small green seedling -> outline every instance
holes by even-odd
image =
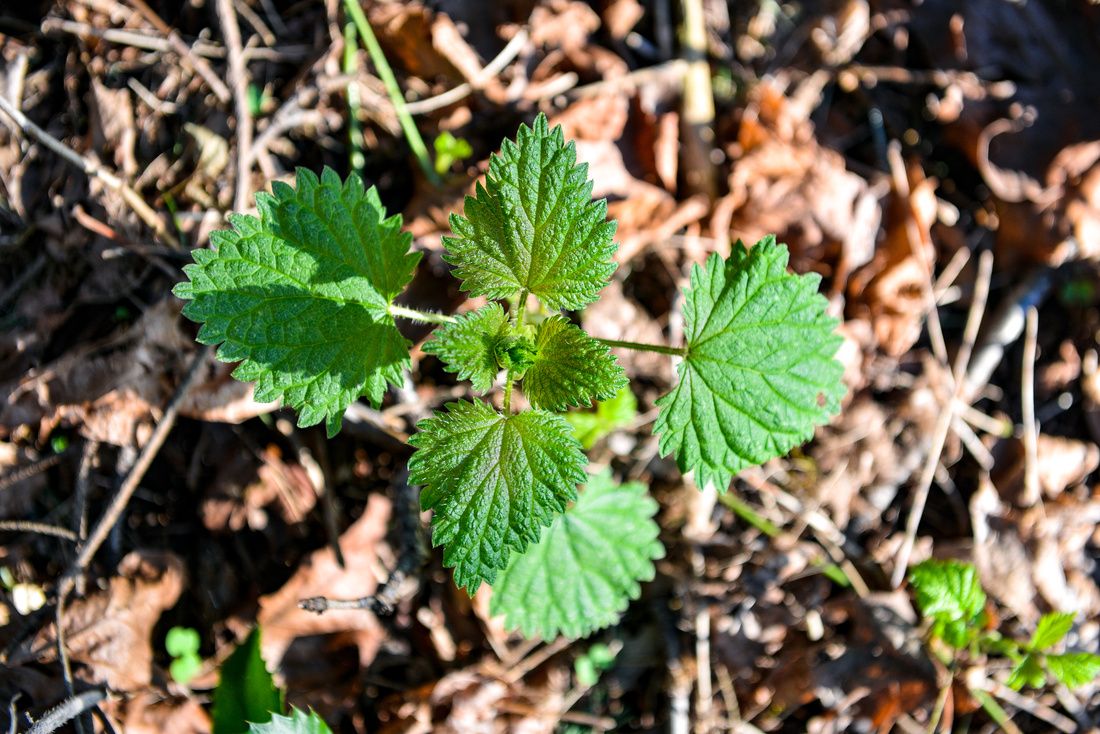
[[[284,701],[285,695],[276,685],[261,655],[261,631],[256,627],[242,644],[227,658],[220,671],[218,684],[214,692],[213,721],[213,734],[331,734],[330,727],[314,712],[306,713],[292,706],[287,715]]]
[[[185,686],[189,684],[199,672],[202,666],[202,660],[198,653],[201,642],[199,633],[191,628],[175,626],[169,630],[165,639],[165,649],[172,658],[172,662],[169,668],[169,672],[173,680],[181,685]]]
[[[440,175],[444,175],[452,167],[455,162],[460,162],[471,156],[473,152],[472,146],[464,138],[457,138],[448,131],[444,131],[434,139],[433,144],[435,154],[434,169]]]
[[[602,643],[597,643],[590,646],[587,651],[575,660],[574,669],[577,681],[581,686],[592,687],[597,683],[601,674],[612,667],[616,656],[615,652],[607,645]]]
[[[541,115],[491,158],[486,178],[450,220],[453,236],[444,238],[445,257],[467,293],[490,302],[458,317],[415,310],[397,303],[420,259],[398,216],[387,216],[376,190],[326,168],[320,177],[299,168],[295,188],[279,181],[255,198],[260,216],[230,215],[231,229],[211,233],[211,249],[197,249],[175,294],[188,301],[183,313],[201,324],[198,341],[218,345],[218,359],[239,363],[233,375],[254,383],[257,401],[280,400],[298,412],[301,427],[325,422],[330,437],[339,432],[346,407],[363,396],[379,407],[389,386],[401,385],[410,365],[410,345],[396,326],[396,318],[439,325],[423,349],[482,394],[501,386],[502,400],[475,398],[453,402],[417,426],[409,480],[422,486],[421,506],[434,511],[433,538],[457,584],[472,593],[484,582],[495,586],[494,609],[528,634],[579,636],[613,622],[653,572],[652,561],[662,554],[652,519],[657,507],[639,484],[615,485],[605,473],[590,477],[583,448],[561,412],[614,398],[629,382],[612,349],[646,350],[678,358],[678,383],[656,402],[659,448],[700,484],[726,489],[736,473],[790,451],[838,411],[844,389],[835,353],[841,341],[819,289],[820,276],[788,273],[788,249],[769,235],[750,248],[738,242],[727,259],[716,254],[694,268],[683,294],[684,344],[666,345],[593,338],[564,315],[594,302],[615,271],[615,221],[608,221],[606,200],[593,200],[587,165],[577,163],[575,147]]]
[[[589,450],[600,440],[615,431],[629,425],[637,417],[637,401],[629,387],[625,386],[609,399],[597,401],[595,410],[572,410],[565,414],[566,421],[573,427],[575,435],[584,450]]]
[[[1071,688],[1082,686],[1100,675],[1100,655],[1083,652],[1051,652],[1073,627],[1075,614],[1063,612],[1054,612],[1043,615],[1030,639],[1024,642],[1005,637],[995,630],[987,630],[986,597],[974,565],[954,561],[928,560],[912,568],[909,576],[922,616],[931,622],[930,633],[933,642],[941,642],[949,649],[937,651],[945,663],[953,663],[963,650],[972,659],[984,657],[1004,657],[1011,661],[1012,667],[1005,684],[1016,691],[1027,686],[1037,688],[1057,681]]]

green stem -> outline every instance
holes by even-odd
[[[368,21],[359,5],[359,0],[344,0],[345,9],[352,19],[376,69],[386,88],[405,136],[412,150],[429,181],[436,186],[441,185],[441,180],[434,170],[425,144],[407,108],[399,86]]]
[[[515,324],[515,328],[517,332],[521,331],[525,322],[526,310],[526,306],[529,293],[527,289],[521,290],[521,292],[517,301]]]
[[[506,380],[503,397],[503,410],[505,414],[510,413],[511,407],[511,399],[514,381],[511,372],[508,372],[506,376]]]
[[[685,348],[618,340],[598,338],[597,341],[611,347],[617,347],[635,350],[636,351],[646,351],[676,356],[687,356],[687,349]]]
[[[437,324],[449,324],[454,323],[458,320],[451,315],[432,312],[419,311],[394,304],[391,304],[388,309],[390,315],[396,317],[404,318],[415,322]]]

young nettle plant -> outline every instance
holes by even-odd
[[[930,622],[929,632],[933,650],[945,664],[954,665],[964,657],[977,664],[988,658],[1002,657],[1012,663],[1005,684],[1017,691],[1026,686],[1037,688],[1056,681],[1074,689],[1090,682],[1100,674],[1100,655],[1086,652],[1054,652],[1055,648],[1074,627],[1075,614],[1068,612],[1050,612],[1041,617],[1031,638],[1025,642],[1003,636],[997,629],[987,629],[986,596],[975,566],[957,561],[929,559],[913,567],[908,575],[922,616]]]
[[[440,325],[423,347],[482,395],[502,385],[501,407],[484,397],[458,401],[418,425],[410,467],[410,481],[422,485],[421,506],[434,511],[433,537],[458,585],[473,593],[484,582],[495,585],[494,609],[528,634],[579,636],[614,621],[663,553],[652,518],[657,506],[637,483],[617,486],[606,473],[587,477],[587,456],[561,412],[617,396],[628,381],[611,348],[653,351],[678,359],[678,383],[661,399],[655,428],[662,453],[674,455],[681,469],[724,490],[738,471],[786,453],[837,412],[844,390],[835,353],[841,340],[818,292],[819,276],[787,273],[788,250],[771,237],[695,266],[683,295],[685,343],[677,346],[592,338],[563,314],[595,302],[615,270],[615,221],[608,221],[606,200],[593,201],[587,166],[576,162],[575,147],[541,115],[492,157],[485,181],[450,220],[454,236],[444,238],[445,256],[467,292],[491,303],[457,317],[419,311],[395,303],[420,260],[397,216],[387,217],[375,189],[326,168],[320,177],[299,168],[295,187],[275,181],[271,194],[257,194],[259,217],[232,215],[232,229],[211,234],[212,249],[198,249],[175,293],[188,301],[183,313],[200,323],[199,342],[219,345],[218,359],[240,362],[233,375],[256,383],[257,400],[279,400],[298,411],[301,427],[325,422],[330,436],[337,434],[347,405],[363,396],[376,406],[410,366],[409,344],[395,326],[396,317]],[[517,385],[529,407],[519,410]]]

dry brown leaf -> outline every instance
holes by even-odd
[[[0,424],[10,428],[18,425],[40,423],[44,433],[60,422],[78,426],[83,436],[115,445],[142,444],[148,439],[160,412],[173,395],[181,372],[197,348],[191,336],[183,331],[178,300],[166,299],[150,308],[124,333],[103,344],[79,347],[45,368],[26,377],[0,405]],[[238,422],[273,410],[277,403],[256,403],[251,385],[234,382],[229,375],[233,367],[210,359],[183,402],[180,414],[193,418]]]
[[[210,734],[212,726],[210,716],[195,697],[165,697],[162,693],[151,691],[142,691],[133,696],[125,697],[113,697],[99,705],[105,714],[115,720],[121,727],[117,730],[130,734]]]
[[[136,551],[129,554],[120,562],[116,576],[109,580],[107,588],[69,603],[63,619],[66,647],[71,659],[84,665],[81,675],[92,682],[103,683],[118,691],[135,691],[151,683],[153,652],[151,640],[153,628],[163,611],[174,606],[183,588],[185,571],[183,562],[174,554],[158,551]],[[56,627],[52,624],[40,632],[25,649],[13,657],[13,663],[32,661],[49,662],[56,658]]]
[[[260,598],[258,621],[263,631],[263,657],[271,666],[277,666],[289,646],[297,637],[342,632],[356,632],[361,666],[366,667],[372,661],[384,637],[382,626],[372,613],[359,610],[335,610],[319,615],[299,609],[298,602],[308,597],[357,598],[373,594],[386,572],[379,555],[384,544],[392,508],[389,499],[372,493],[362,515],[341,536],[339,542],[346,566],[340,567],[331,548],[327,547],[315,551],[277,592]]]
[[[728,151],[733,164],[729,178],[729,193],[717,203],[711,226],[713,236],[722,243],[738,238],[750,243],[771,232],[791,247],[791,267],[799,272],[816,271],[833,277],[833,291],[841,291],[849,273],[870,260],[881,216],[875,194],[862,178],[846,170],[842,156],[817,144],[808,115],[819,90],[813,77],[788,95],[779,81],[761,83],[753,91],[741,121],[737,144]]]

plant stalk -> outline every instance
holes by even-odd
[[[686,348],[619,340],[599,338],[596,340],[610,347],[617,347],[635,350],[636,351],[645,351],[684,357],[688,352]]]
[[[423,140],[407,108],[400,87],[368,21],[357,0],[344,0],[345,9],[354,23],[376,69],[386,88],[404,134],[417,160],[429,181],[436,186],[441,185],[441,180],[435,171]]]
[[[391,304],[387,310],[391,316],[403,318],[419,323],[442,324],[449,324],[454,323],[458,320],[451,315],[424,311],[420,311],[395,304]]]

